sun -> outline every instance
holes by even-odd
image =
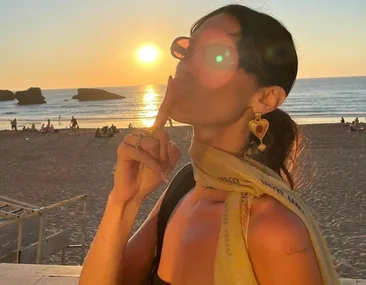
[[[159,54],[158,50],[155,46],[146,44],[142,46],[138,49],[137,54],[139,60],[144,63],[152,63],[156,62],[157,59]]]

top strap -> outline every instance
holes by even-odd
[[[191,162],[181,168],[171,182],[168,187],[162,202],[159,212],[158,216],[157,231],[157,236],[155,256],[153,263],[152,275],[156,274],[160,260],[164,237],[166,227],[170,217],[176,206],[183,197],[195,186],[195,182],[193,172],[193,168]]]

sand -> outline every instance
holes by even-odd
[[[48,134],[4,131],[0,132],[0,195],[22,200],[40,206],[48,205],[81,194],[88,194],[88,202],[87,243],[91,242],[99,224],[113,180],[113,169],[116,158],[116,148],[129,131],[125,129],[111,139],[94,139],[92,130],[80,130],[79,135],[73,135],[68,131],[64,130],[57,134]],[[346,278],[366,278],[366,132],[347,132],[348,128],[335,124],[326,125],[306,125],[300,126],[304,137],[302,142],[304,149],[295,172],[295,178],[300,194],[311,209],[327,241],[340,276]],[[175,127],[169,129],[172,139],[184,152],[178,164],[177,169],[190,161],[187,152],[190,142],[191,131],[189,127]],[[72,245],[80,242],[80,214],[82,209],[80,205],[70,208],[69,225],[73,232],[71,239]],[[145,201],[139,213],[134,228],[134,232],[146,217],[165,187],[165,184]],[[50,213],[47,223],[48,231],[54,232],[62,227],[62,216],[59,210]],[[79,249],[68,249],[66,264],[77,264],[79,260]],[[56,254],[44,261],[48,263],[60,263],[60,254]]]

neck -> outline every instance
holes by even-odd
[[[236,156],[240,155],[247,147],[249,135],[249,130],[246,121],[243,126],[243,120],[240,122],[228,125],[204,127],[200,126],[193,126],[193,134],[194,138],[211,146],[232,154]],[[216,189],[218,190],[213,190],[207,189],[203,187],[197,183],[194,191],[195,193],[196,201],[201,200],[209,200],[213,202],[223,202],[227,195],[227,191]]]
[[[239,128],[235,125],[231,125],[227,126],[200,127],[193,126],[193,136],[194,138],[211,146],[232,154],[235,155],[239,155],[242,151],[246,149],[248,142],[249,132],[248,128]]]

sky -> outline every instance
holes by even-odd
[[[158,0],[0,0],[0,89],[18,90],[36,86],[46,89],[140,85],[145,84],[164,84],[170,74],[174,74],[176,60],[169,55],[170,42],[177,36],[189,34],[190,27],[194,21],[213,10],[226,4],[242,4],[270,14],[281,21],[291,32],[295,40],[300,62],[299,67],[299,78],[356,76],[366,76],[366,0],[244,0],[240,1],[194,0],[174,1]],[[160,56],[157,62],[149,65],[143,64],[136,59],[135,54],[138,47],[146,43],[152,43],[160,49]]]

